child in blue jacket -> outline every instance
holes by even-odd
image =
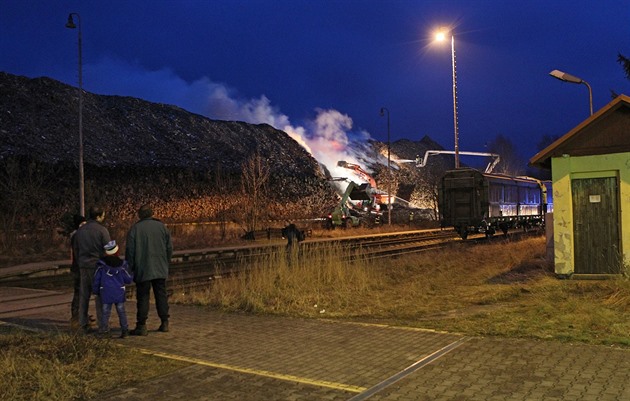
[[[124,338],[128,336],[128,323],[125,308],[125,285],[132,283],[132,276],[128,271],[128,266],[127,261],[121,259],[118,255],[118,247],[114,239],[104,246],[104,251],[105,255],[97,262],[95,274],[92,287],[95,294],[100,296],[102,303],[102,318],[100,334],[106,334],[109,330],[109,321],[113,304],[115,305],[121,328],[121,333],[120,338]]]

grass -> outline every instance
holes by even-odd
[[[0,326],[0,373],[3,383],[0,387],[0,400],[56,400],[89,399],[102,392],[124,384],[137,383],[184,366],[184,363],[145,355],[135,350],[117,346],[111,341],[88,336],[59,333],[34,333],[11,328],[7,326]]]
[[[630,280],[623,276],[612,280],[594,281],[562,280],[557,278],[544,258],[545,240],[539,237],[516,242],[507,241],[488,245],[458,245],[404,257],[367,260],[362,253],[337,245],[303,247],[300,256],[290,257],[283,251],[270,255],[247,274],[216,280],[207,288],[175,292],[170,302],[207,305],[220,310],[314,318],[330,318],[418,327],[474,335],[533,338],[630,347]],[[119,385],[132,385],[183,367],[184,363],[145,355],[136,350],[117,346],[112,341],[62,333],[34,333],[21,331],[0,325],[0,374],[3,378],[0,394],[1,400],[50,400],[87,399]]]
[[[190,303],[209,305],[229,311],[244,311],[256,313],[276,313],[287,315],[308,316],[325,313],[324,308],[329,310],[327,316],[334,315],[347,301],[359,296],[368,296],[372,289],[372,284],[380,281],[380,273],[367,265],[360,254],[353,253],[339,244],[305,250],[301,255],[288,255],[284,252],[278,252],[252,266],[252,273],[218,280],[210,287],[177,293],[171,298],[173,302]]]
[[[369,260],[338,245],[304,249],[304,253],[290,264],[282,251],[259,263],[251,273],[218,280],[207,288],[175,293],[173,302],[208,305],[227,311],[239,311],[307,317],[349,319],[418,327],[477,335],[535,338],[630,346],[630,282],[621,275],[618,279],[599,281],[561,280],[554,275],[551,267],[544,259],[545,239],[538,237],[519,241],[467,246],[460,245],[404,257]]]

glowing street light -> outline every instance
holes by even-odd
[[[391,225],[391,168],[390,147],[391,149],[390,142],[390,116],[389,111],[386,107],[381,107],[380,111],[380,115],[384,117],[384,112],[387,112],[387,145],[388,167],[388,200],[387,204],[388,210],[388,225],[392,226]]]
[[[72,17],[77,16],[78,28],[78,71],[79,93],[79,169],[80,203],[80,214],[85,217],[84,177],[83,154],[83,138],[82,115],[82,107],[83,109],[82,100],[82,41],[81,20],[78,13],[70,13],[66,25],[67,28],[73,29],[77,28]]]
[[[459,139],[458,122],[458,114],[457,109],[458,105],[457,98],[457,87],[456,64],[455,52],[454,37],[452,30],[446,29],[442,29],[435,34],[436,41],[445,41],[450,33],[451,41],[452,75],[452,79],[453,85],[452,89],[453,97],[453,110],[454,132],[454,140],[455,162],[455,168],[459,168],[459,147],[458,143]]]
[[[580,78],[574,76],[564,72],[557,70],[553,70],[548,74],[553,77],[565,82],[567,82],[579,84],[583,84],[587,86],[589,93],[590,115],[594,114],[593,113],[592,94],[592,90],[590,85],[585,81]]]

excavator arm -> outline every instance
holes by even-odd
[[[358,165],[357,164],[349,163],[345,161],[338,161],[337,165],[340,167],[350,169],[354,171],[358,176],[362,178],[370,184],[372,188],[376,188],[376,183],[375,179]]]

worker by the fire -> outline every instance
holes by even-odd
[[[287,239],[287,250],[292,249],[305,239],[304,231],[299,230],[294,223],[291,223],[282,229],[282,236]]]
[[[286,250],[289,264],[290,266],[293,259],[297,258],[299,242],[304,241],[305,237],[304,231],[299,230],[295,224],[291,223],[282,229],[282,236],[287,239],[287,243]]]

